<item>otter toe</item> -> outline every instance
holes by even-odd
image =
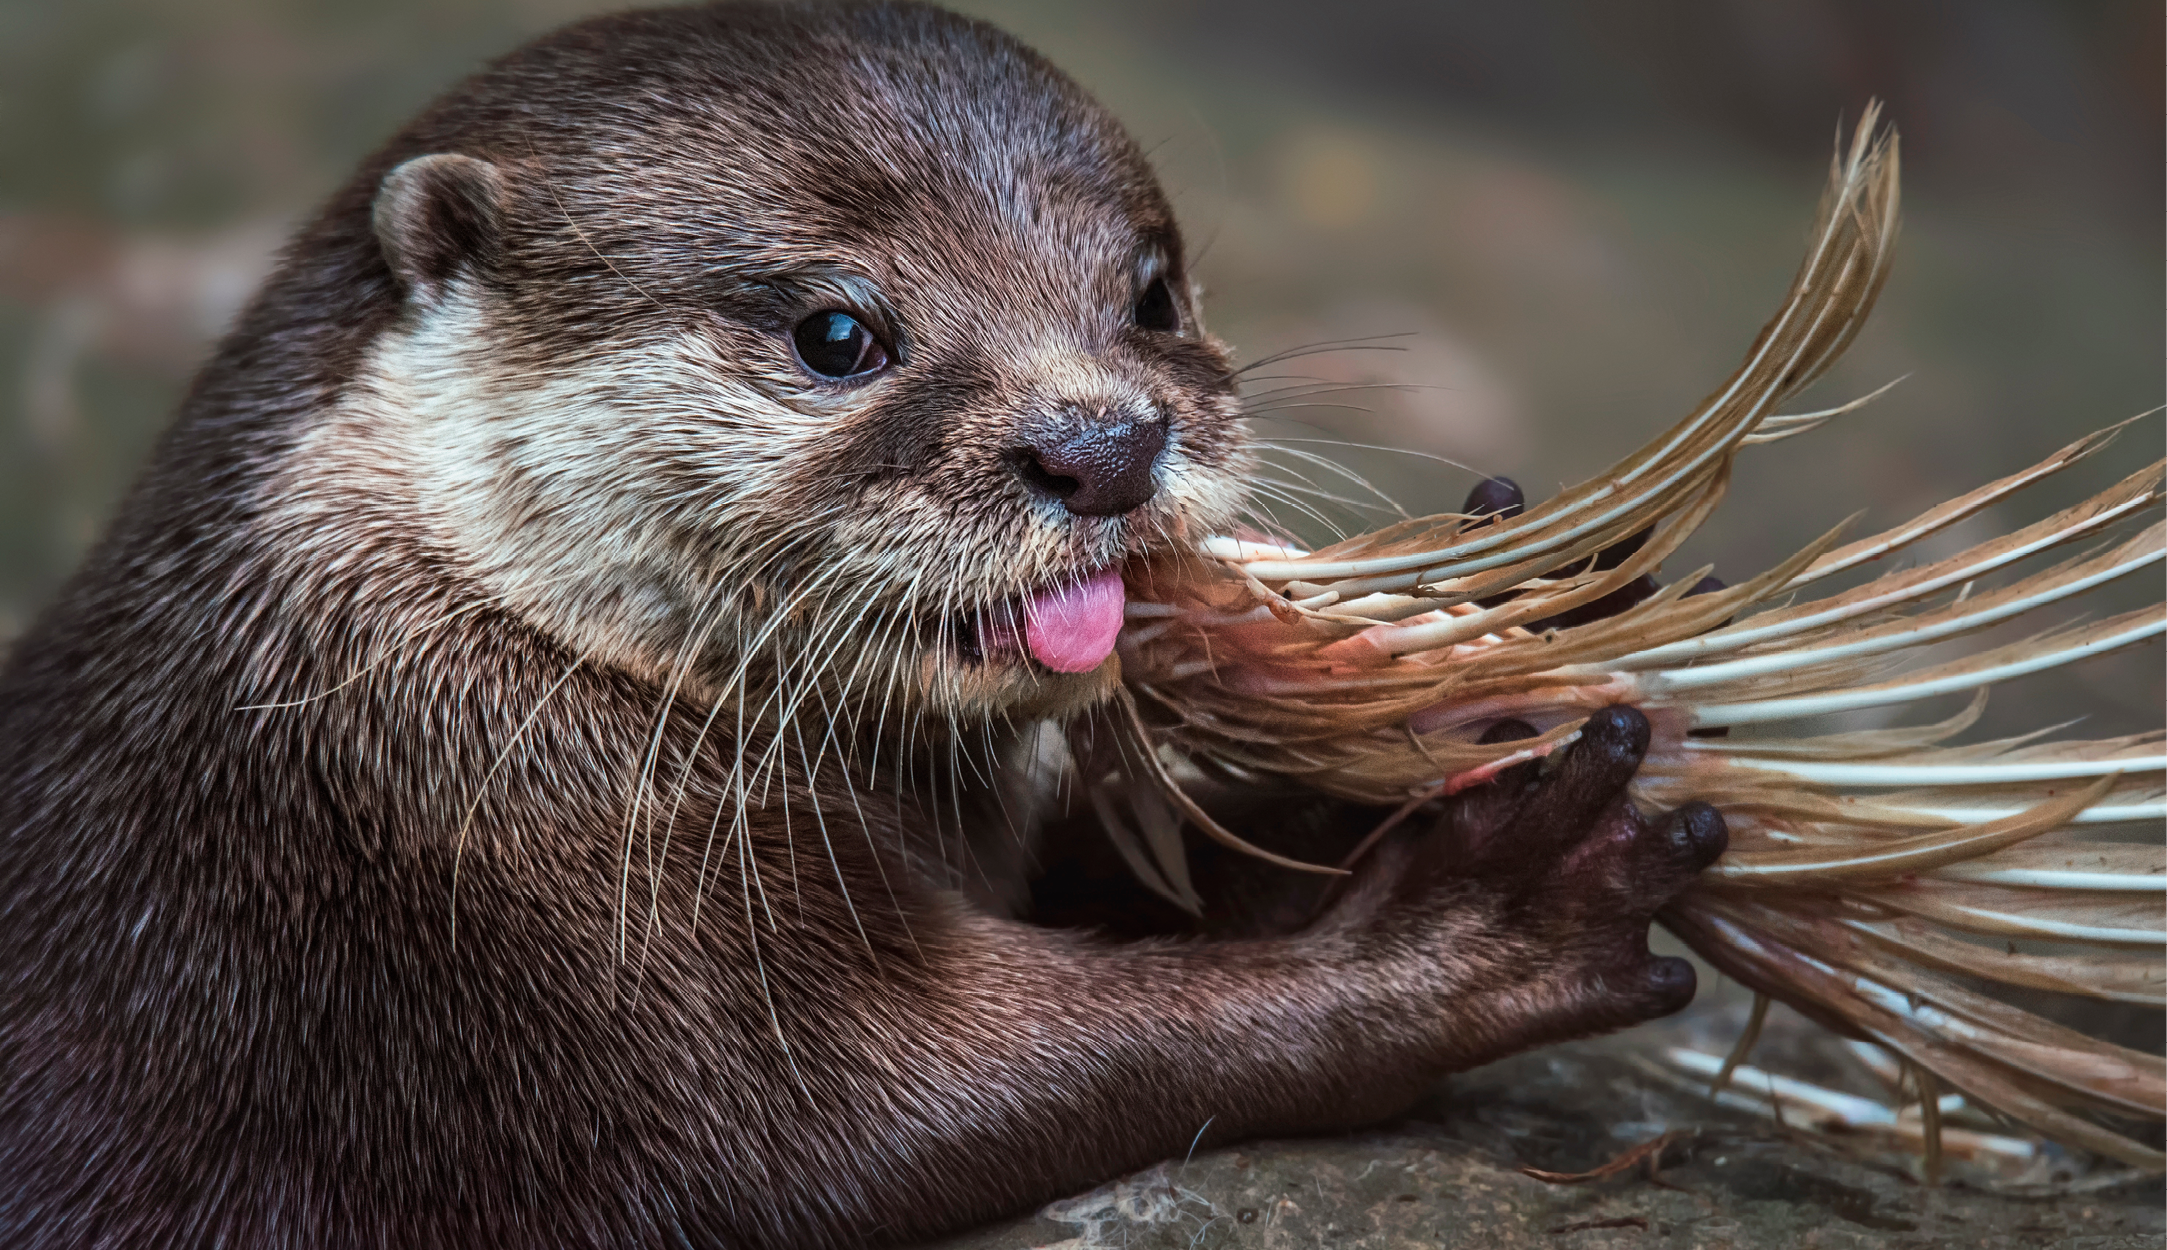
[[[1719,811],[1707,803],[1694,801],[1673,811],[1665,824],[1665,837],[1672,859],[1689,873],[1698,872],[1714,862],[1727,848],[1728,839],[1727,824]]]
[[[1697,991],[1697,974],[1691,962],[1681,957],[1658,957],[1648,961],[1639,972],[1641,991],[1638,996],[1651,1017],[1673,1014],[1690,1004]]]
[[[1557,854],[1588,839],[1607,810],[1623,801],[1626,788],[1644,758],[1651,732],[1647,718],[1636,709],[1615,705],[1592,714],[1585,723],[1578,740],[1565,749],[1558,767],[1542,778],[1512,823],[1515,842],[1532,854]]]

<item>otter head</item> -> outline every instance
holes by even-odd
[[[373,204],[374,233],[403,302],[362,387],[401,423],[431,531],[500,599],[583,654],[717,697],[768,694],[843,715],[917,706],[953,717],[1060,712],[1101,698],[1117,679],[1122,567],[1149,548],[1187,544],[1232,519],[1249,459],[1223,348],[1204,332],[1173,213],[1139,149],[1105,111],[1036,55],[991,28],[918,6],[814,10],[718,7],[605,18],[568,29],[498,64],[440,105],[396,142]]]

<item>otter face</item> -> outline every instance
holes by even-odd
[[[1146,548],[1187,544],[1234,519],[1249,461],[1224,349],[1203,331],[1172,211],[1133,141],[1072,83],[998,31],[930,10],[755,11],[701,10],[703,38],[653,38],[629,21],[606,55],[541,43],[492,69],[410,129],[375,199],[375,233],[405,304],[356,391],[399,433],[428,523],[495,595],[578,651],[717,698],[760,695],[866,719],[912,705],[954,718],[1063,712],[1111,690],[1122,565]]]

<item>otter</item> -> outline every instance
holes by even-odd
[[[1063,826],[1047,733],[1115,688],[1124,562],[1195,541],[1235,519],[1250,461],[1228,351],[1204,330],[1177,223],[1141,152],[1105,111],[1037,55],[987,25],[900,2],[833,9],[731,4],[600,17],[540,38],[448,93],[371,157],[297,238],[204,369],[105,538],[7,659],[0,693],[0,1240],[11,1246],[451,1247],[848,1246],[911,1241],[1029,1206],[1203,1143],[1346,1128],[1392,1115],[1445,1072],[1677,1009],[1693,995],[1691,966],[1647,951],[1649,917],[1723,846],[1722,818],[1703,806],[1643,816],[1624,792],[1648,738],[1637,712],[1603,711],[1551,768],[1520,770],[1410,822],[1298,915],[1236,933],[1055,924],[1012,879]]]

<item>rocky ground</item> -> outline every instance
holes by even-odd
[[[1650,1066],[1671,1045],[1721,1050],[1741,1011],[1735,996],[1664,1025],[1518,1057],[1457,1079],[1399,1124],[1360,1135],[1319,1140],[1258,1142],[1167,1162],[1030,1216],[944,1243],[937,1250],[1008,1250],[1012,1248],[1207,1250],[1217,1247],[1558,1247],[1675,1247],[1707,1250],[1885,1246],[2134,1250],[2167,1245],[2161,1183],[2047,1148],[2031,1160],[1997,1166],[1953,1158],[1939,1186],[1922,1184],[1916,1158],[1881,1141],[1790,1127],[1765,1116],[1715,1105],[1687,1084],[1665,1085]],[[1773,1069],[1856,1090],[1864,1070],[1846,1061],[1840,1048],[1779,1008],[1757,1058]],[[1569,1173],[1592,1170],[1668,1133],[1658,1172],[1639,1161],[1601,1179],[1563,1185],[1524,1175],[1522,1167]]]

